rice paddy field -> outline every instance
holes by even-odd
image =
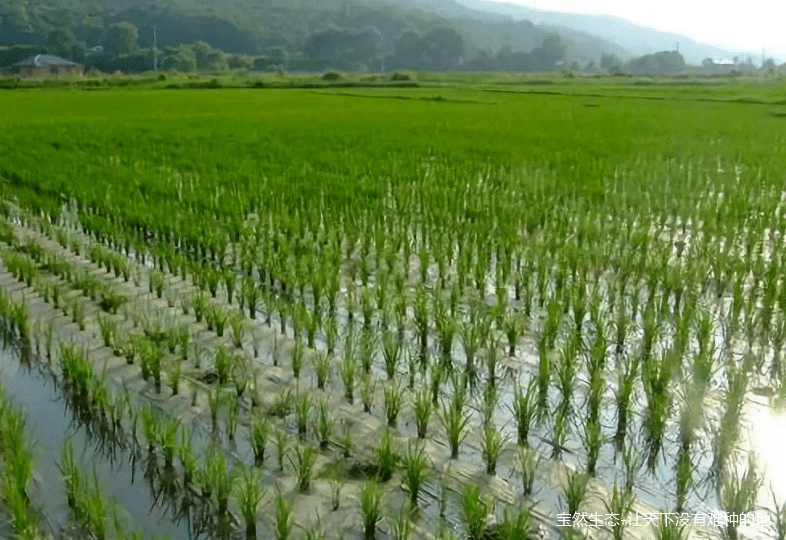
[[[110,89],[38,88],[3,90],[0,98],[0,424],[0,539],[277,539],[657,540],[786,538],[786,279],[786,86],[779,80],[486,79],[388,87],[166,89],[154,85]]]

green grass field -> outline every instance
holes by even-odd
[[[202,421],[225,433],[176,462],[179,473],[204,466],[202,496],[216,536],[242,530],[287,539],[287,507],[294,522],[312,532],[403,538],[406,521],[418,538],[481,537],[522,538],[538,524],[566,536],[556,517],[565,513],[701,512],[713,507],[734,514],[770,507],[783,528],[786,489],[767,460],[746,457],[754,446],[743,420],[752,414],[773,415],[786,404],[786,317],[784,173],[786,169],[786,85],[779,79],[518,78],[495,74],[442,77],[421,74],[416,87],[370,87],[166,89],[171,80],[115,88],[52,87],[3,90],[0,123],[0,184],[3,201],[3,269],[24,283],[24,298],[49,300],[54,290],[82,289],[85,299],[61,309],[80,326],[79,341],[102,333],[106,357],[129,358],[133,377],[150,392],[188,381]],[[240,490],[227,502],[219,459],[227,449]],[[173,459],[175,430],[149,438],[149,448]],[[592,538],[627,538],[623,524],[588,531]],[[690,530],[647,529],[645,536],[681,540]],[[729,522],[708,532],[734,539],[747,531]],[[265,496],[250,489],[256,480],[237,461],[261,470]],[[329,481],[351,493],[341,506],[327,493]],[[408,500],[422,510],[391,522]],[[237,428],[248,431],[249,446],[233,447]],[[23,317],[10,295],[2,316]],[[74,377],[63,359],[54,376]],[[104,385],[99,366],[88,378]],[[782,533],[763,527],[763,534],[783,540]],[[31,339],[22,321],[17,340]],[[158,404],[164,418],[177,407]],[[256,508],[257,494],[272,503]]]

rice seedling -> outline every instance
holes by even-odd
[[[192,449],[187,430],[184,426],[181,431],[179,443],[177,448],[178,458],[182,467],[183,477],[183,485],[188,487],[197,475],[197,459]]]
[[[497,462],[504,448],[506,442],[506,438],[500,434],[492,422],[487,422],[484,427],[483,434],[481,441],[481,446],[484,459],[486,462],[486,474],[491,476],[496,475]]]
[[[382,350],[386,373],[388,380],[394,379],[399,361],[401,357],[402,345],[401,341],[394,332],[384,332],[382,340]]]
[[[324,450],[328,448],[335,426],[335,421],[332,415],[328,401],[324,398],[321,398],[317,414],[316,431],[320,446],[320,448]]]
[[[449,373],[453,370],[452,354],[453,341],[458,330],[458,324],[453,316],[447,310],[446,306],[435,297],[434,308],[434,313],[435,327],[437,334],[442,364]]]
[[[279,470],[284,471],[284,465],[289,449],[290,440],[285,430],[275,429],[273,430],[274,436],[274,444],[276,449],[278,464],[279,462]]]
[[[117,322],[108,316],[103,316],[99,315],[98,320],[100,333],[105,347],[111,347],[117,337]]]
[[[487,384],[490,386],[496,386],[497,372],[497,366],[499,359],[498,355],[499,351],[500,336],[494,333],[486,336],[486,346],[484,352],[484,358],[487,370]]]
[[[660,521],[658,525],[654,527],[657,540],[686,540],[688,537],[685,524],[681,524],[678,520],[676,523],[669,519],[668,513],[662,513],[660,515]]]
[[[294,521],[292,506],[293,505],[279,494],[276,495],[275,526],[275,530],[276,540],[289,540],[293,529]]]
[[[618,373],[617,387],[615,393],[615,398],[617,414],[617,426],[615,438],[618,448],[621,448],[624,442],[627,431],[628,419],[631,409],[631,398],[633,394],[635,382],[638,374],[638,360],[632,359],[623,363]]]
[[[218,384],[222,386],[226,385],[229,381],[235,364],[235,360],[229,351],[224,346],[219,346],[216,352],[214,363],[218,380]]]
[[[517,427],[518,444],[522,446],[527,446],[529,431],[537,412],[536,407],[536,389],[535,379],[531,379],[526,391],[523,392],[520,385],[514,385],[514,391],[513,404],[510,409],[513,414],[516,421]]]
[[[236,349],[242,349],[243,345],[243,341],[246,331],[246,325],[241,312],[230,317],[229,321],[231,330],[232,341]]]
[[[332,478],[330,479],[331,501],[331,507],[333,511],[339,510],[341,503],[341,493],[343,485],[341,481],[339,480],[338,475],[334,473]]]
[[[311,394],[306,392],[295,400],[295,405],[294,409],[298,435],[301,440],[305,439],[307,432],[312,409],[313,408]]]
[[[303,366],[304,356],[304,352],[302,344],[297,341],[292,352],[292,361],[291,365],[292,367],[293,377],[298,381]]]
[[[274,400],[268,412],[272,415],[280,418],[284,418],[291,412],[294,401],[291,388],[283,388],[278,391]]]
[[[389,529],[393,540],[409,540],[414,530],[414,526],[412,520],[412,513],[402,506],[396,518],[390,520]]]
[[[409,499],[412,507],[418,507],[418,502],[417,497],[420,489],[423,484],[428,481],[429,477],[430,464],[422,446],[417,446],[410,443],[407,450],[402,457],[401,461],[403,472],[404,482],[409,492]]]
[[[454,403],[447,405],[443,401],[440,419],[446,432],[451,451],[451,459],[457,459],[458,457],[460,444],[466,436],[470,418],[464,412],[463,407],[456,407]]]
[[[85,319],[84,302],[80,299],[75,299],[71,307],[72,318],[73,322],[77,324],[80,331],[85,331]]]
[[[615,484],[612,488],[612,492],[610,501],[604,501],[604,505],[608,513],[614,515],[611,527],[612,531],[612,536],[614,540],[623,540],[628,517],[633,506],[634,498],[631,491],[626,490],[622,490]]]
[[[552,455],[552,459],[558,459],[565,447],[565,442],[568,436],[569,420],[569,413],[566,407],[558,407],[553,419],[552,430],[553,437],[551,442],[553,448]]]
[[[622,456],[626,481],[625,486],[626,492],[632,492],[639,471],[643,465],[643,460],[633,444],[628,444],[623,447]]]
[[[538,408],[540,412],[541,419],[546,415],[547,409],[548,390],[551,378],[550,361],[545,337],[541,337],[538,344],[538,353],[539,355],[537,385],[538,383]]]
[[[436,363],[431,365],[430,372],[429,386],[431,391],[432,404],[436,407],[441,388],[441,386],[447,375],[442,365]]]
[[[487,527],[488,517],[491,511],[493,503],[488,496],[481,496],[481,491],[478,485],[470,483],[465,486],[462,492],[461,503],[462,516],[467,530],[467,535],[470,540],[481,540]]]
[[[424,386],[417,390],[414,395],[413,406],[417,431],[417,435],[419,439],[424,439],[426,435],[429,421],[433,410],[433,405],[428,388]]]
[[[772,519],[772,526],[775,540],[782,540],[786,539],[786,501],[779,503],[774,490],[771,485],[771,494],[774,506],[774,507],[768,511]]]
[[[503,521],[499,524],[498,531],[500,540],[516,540],[525,539],[530,537],[531,527],[530,513],[528,509],[524,507],[519,508],[514,510],[506,506]]]
[[[567,506],[568,514],[572,515],[576,514],[586,495],[589,478],[587,474],[569,469],[567,471],[567,484],[563,487],[563,491],[562,495],[564,503]]]
[[[384,395],[385,409],[388,426],[393,427],[397,427],[397,419],[403,403],[403,395],[398,381],[393,380],[387,383],[384,388]]]
[[[361,372],[361,383],[360,387],[361,399],[363,406],[364,412],[371,413],[371,409],[374,399],[376,386],[376,382],[369,373]]]
[[[380,437],[376,448],[377,460],[377,477],[380,482],[386,482],[390,480],[400,460],[400,456],[396,452],[393,446],[393,438],[390,429],[384,429]]]
[[[294,459],[290,454],[289,458],[295,472],[297,479],[298,490],[302,493],[307,492],[310,488],[317,456],[317,452],[311,447],[307,445],[298,445],[294,454]]]
[[[517,452],[517,460],[522,478],[523,491],[525,496],[531,495],[534,484],[535,475],[539,461],[535,459],[535,452],[529,447],[519,446]]]
[[[180,431],[181,424],[179,419],[164,416],[160,421],[158,434],[160,438],[158,442],[164,453],[164,459],[165,469],[170,470],[173,468],[174,456],[178,443],[178,434]]]
[[[735,468],[729,471],[725,471],[721,480],[721,496],[723,507],[728,514],[737,516],[751,512],[755,507],[758,492],[762,484],[762,478],[757,472],[753,456],[749,455],[747,469],[743,475]],[[724,537],[734,540],[738,538],[738,521],[730,519],[726,524],[724,532]]]
[[[340,368],[340,374],[345,390],[345,397],[351,405],[354,403],[354,392],[357,374],[357,366],[355,358],[351,351],[345,351]]]
[[[254,455],[255,466],[260,467],[264,464],[265,454],[265,449],[271,433],[271,426],[267,418],[259,414],[253,414],[251,420],[251,425],[249,434],[250,442]]]
[[[685,511],[688,494],[693,482],[692,476],[693,468],[689,452],[684,450],[680,451],[675,467],[676,489],[676,512],[681,513]]]
[[[168,379],[169,385],[173,395],[179,395],[179,384],[181,379],[182,373],[182,367],[180,361],[174,358],[170,364],[170,368],[168,371]]]
[[[228,395],[227,400],[228,412],[226,430],[229,441],[234,441],[238,423],[239,409],[238,400],[233,396]]]
[[[369,481],[362,486],[360,492],[360,504],[365,540],[374,540],[376,533],[376,529],[377,525],[382,518],[384,503],[384,492],[375,481]]]
[[[600,450],[603,443],[603,438],[601,425],[599,419],[588,419],[584,424],[584,433],[582,441],[587,455],[587,474],[592,477],[595,477],[596,471],[596,465],[600,454]]]
[[[320,390],[324,390],[327,381],[330,373],[331,361],[328,353],[321,353],[314,355],[313,360],[314,368],[317,380],[317,388]]]
[[[748,384],[748,369],[750,369],[750,357],[747,357],[743,366],[736,367],[732,364],[728,365],[726,369],[728,384],[726,399],[726,405],[720,423],[720,428],[715,437],[715,468],[722,472],[734,447],[740,439],[740,418],[745,394]]]
[[[205,464],[205,477],[207,485],[210,486],[210,492],[214,497],[217,507],[217,513],[220,519],[227,515],[228,503],[232,488],[232,481],[223,452],[213,447],[208,452]]]

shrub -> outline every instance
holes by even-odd
[[[323,81],[336,81],[344,79],[345,75],[341,72],[336,70],[330,70],[325,73],[321,77]]]

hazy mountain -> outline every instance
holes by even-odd
[[[637,56],[664,50],[674,50],[679,41],[679,51],[688,63],[700,64],[703,59],[709,57],[716,59],[748,55],[744,53],[728,51],[698,42],[684,35],[660,31],[633,23],[623,18],[612,16],[577,14],[539,10],[520,5],[483,0],[457,0],[464,7],[497,15],[507,16],[517,20],[529,20],[536,24],[575,29],[610,40]]]

